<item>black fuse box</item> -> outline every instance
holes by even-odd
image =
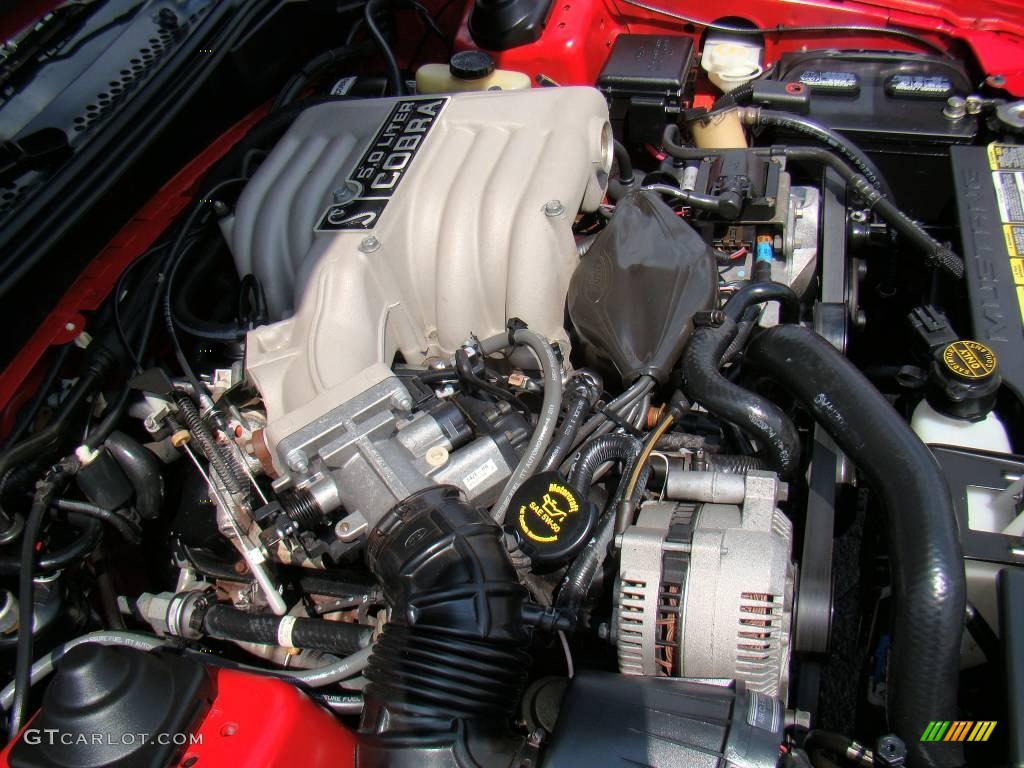
[[[659,146],[667,121],[679,113],[693,62],[693,40],[683,36],[636,35],[626,34],[618,37],[597,81],[597,86],[608,99],[615,137],[630,144],[650,143]]]

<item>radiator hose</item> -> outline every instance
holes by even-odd
[[[881,498],[887,514],[888,536],[894,583],[893,639],[888,664],[888,710],[891,728],[906,742],[911,754],[908,764],[915,766],[955,766],[964,762],[960,745],[952,742],[930,743],[919,739],[931,720],[956,720],[960,645],[964,626],[966,588],[963,562],[952,502],[944,476],[935,458],[879,391],[840,352],[818,335],[799,326],[776,326],[755,337],[746,350],[746,362],[782,383],[810,412],[862,472]]]
[[[357,764],[360,768],[507,765],[522,743],[505,724],[516,707],[526,678],[528,630],[523,618],[527,597],[505,548],[500,527],[484,512],[470,506],[455,487],[439,486],[420,491],[393,508],[369,534],[366,557],[391,609],[391,618],[376,641],[365,674],[364,707],[358,739]]]
[[[690,398],[701,403],[708,411],[740,428],[744,432],[757,440],[767,468],[778,473],[782,478],[788,478],[798,469],[800,461],[800,439],[794,424],[779,407],[767,399],[733,383],[718,370],[726,351],[736,334],[738,325],[727,312],[721,324],[716,326],[707,325],[697,328],[687,345],[682,362],[685,394]]]

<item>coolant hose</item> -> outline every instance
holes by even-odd
[[[888,537],[894,584],[893,638],[888,665],[888,709],[891,726],[910,748],[910,766],[951,766],[963,763],[960,746],[953,742],[930,743],[919,740],[930,720],[956,720],[960,648],[965,616],[965,575],[954,509],[945,478],[933,455],[885,398],[840,352],[818,335],[798,326],[777,326],[754,338],[746,351],[746,362],[780,382],[803,404],[867,478],[871,487],[879,494],[887,513]]]
[[[720,373],[719,367],[723,357],[737,331],[737,323],[727,315],[720,326],[702,326],[697,328],[688,343],[683,356],[684,391],[690,399],[700,402],[708,411],[740,428],[744,433],[757,440],[769,468],[784,478],[790,477],[799,467],[800,455],[799,435],[793,423],[779,407],[768,400],[733,383]]]
[[[587,415],[600,397],[601,385],[594,375],[589,373],[576,373],[566,388],[568,398],[565,415],[538,469],[539,472],[555,470],[568,456]]]
[[[104,443],[127,477],[135,492],[135,509],[141,519],[152,520],[159,516],[164,500],[164,481],[159,460],[152,453],[133,438],[120,431],[114,431]]]
[[[212,637],[228,640],[316,650],[346,656],[368,646],[374,629],[369,626],[321,619],[248,613],[223,603],[210,606],[204,613],[202,623],[203,631]]]
[[[561,406],[562,393],[561,366],[548,340],[539,334],[526,328],[519,328],[513,332],[511,339],[515,344],[528,347],[540,362],[544,383],[544,393],[537,425],[524,453],[491,511],[492,520],[503,521],[512,497],[518,488],[537,471],[553,435]]]
[[[522,617],[527,597],[505,548],[501,528],[482,511],[470,506],[455,487],[439,486],[418,492],[392,509],[369,535],[366,556],[371,572],[377,577],[391,610],[391,618],[374,644],[365,676],[370,682],[365,689],[357,761],[362,768],[423,765],[444,766],[511,763],[511,754],[501,763],[493,753],[495,742],[516,742],[504,724],[517,705],[526,677],[528,633]],[[465,749],[463,741],[482,729],[490,732],[489,760]]]
[[[800,302],[794,291],[787,285],[776,282],[752,282],[746,284],[730,296],[724,307],[725,315],[738,324],[741,320],[746,310],[753,305],[776,300],[780,305],[780,321],[788,323],[794,323],[799,321],[800,309]]]
[[[763,470],[767,467],[765,461],[762,457],[737,454],[709,454],[706,459],[709,471],[731,474],[744,474],[753,470]]]

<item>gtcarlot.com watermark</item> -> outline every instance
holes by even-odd
[[[150,744],[185,746],[202,745],[204,734],[186,733],[87,733],[62,731],[58,729],[45,729],[29,728],[24,731],[22,738],[28,745],[56,745],[77,746],[100,745],[121,745],[130,746]]]

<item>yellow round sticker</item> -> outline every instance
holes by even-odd
[[[987,346],[979,342],[971,340],[960,340],[947,345],[943,351],[942,359],[947,368],[956,375],[965,379],[983,379],[989,377],[997,370],[997,359],[995,353]]]
[[[518,510],[518,525],[523,534],[528,538],[539,543],[551,543],[557,541],[567,518],[578,513],[580,505],[574,491],[561,482],[550,482],[535,497],[525,500]]]

